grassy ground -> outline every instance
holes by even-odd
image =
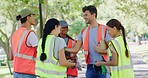
[[[11,76],[7,63],[6,66],[0,66],[0,78],[13,78],[12,75]],[[12,72],[12,69],[11,70]]]
[[[0,74],[0,78],[13,78],[12,75],[8,74],[2,74],[1,76]]]

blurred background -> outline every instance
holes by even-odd
[[[84,21],[82,16],[82,7],[89,5],[95,5],[97,8],[98,12],[97,19],[99,23],[104,24],[106,25],[107,21],[113,18],[118,19],[122,24],[125,28],[126,32],[126,38],[128,42],[133,58],[135,73],[136,77],[139,78],[148,78],[148,74],[144,74],[138,75],[140,74],[135,72],[148,72],[148,66],[147,64],[148,60],[148,0],[1,0],[0,3],[0,78],[4,78],[6,77],[11,78],[10,71],[9,71],[12,66],[12,61],[7,61],[7,55],[9,52],[9,39],[11,35],[19,26],[17,20],[16,22],[16,17],[22,9],[27,8],[28,8],[36,13],[36,25],[31,29],[34,30],[37,34],[37,35],[39,39],[42,35],[42,30],[47,19],[52,18],[56,18],[60,20],[66,20],[70,25],[68,34],[74,38],[75,39],[76,39],[78,34],[81,30],[82,29],[87,26]],[[86,65],[82,62],[84,62],[83,51],[80,51],[78,55],[79,55],[79,58],[82,63],[82,68],[84,68],[84,70],[80,71],[80,77],[77,78],[85,78],[84,73]],[[139,67],[135,67],[137,65],[143,67],[143,63],[146,67],[143,69]]]

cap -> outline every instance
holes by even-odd
[[[24,9],[20,12],[21,18],[23,18],[29,15],[30,14],[36,14],[32,12],[32,11],[28,9]]]
[[[61,27],[68,27],[69,26],[66,21],[62,20],[60,22]]]

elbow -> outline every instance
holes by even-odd
[[[117,66],[119,64],[115,63],[112,63],[112,66]]]
[[[113,61],[111,61],[111,66],[117,66],[119,64],[117,62]]]

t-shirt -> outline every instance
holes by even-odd
[[[94,50],[94,45],[97,44],[98,44],[97,37],[98,30],[98,26],[97,26],[93,28],[91,27],[90,26],[89,37],[89,43],[88,47],[89,45],[90,57],[90,63],[88,64],[95,64],[95,61],[102,60],[103,60],[102,56]],[[106,35],[105,39],[104,37],[105,41],[107,41],[111,40],[111,39],[109,35],[107,30]],[[79,40],[83,41],[82,34],[82,32],[80,32],[78,36],[78,40]]]
[[[59,59],[58,55],[60,50],[64,48],[65,46],[66,48],[66,44],[63,38],[57,37],[55,40],[54,53],[56,54],[54,54],[57,59]]]
[[[27,45],[30,46],[34,47],[38,45],[38,39],[35,33],[34,32],[30,32],[27,38]]]

